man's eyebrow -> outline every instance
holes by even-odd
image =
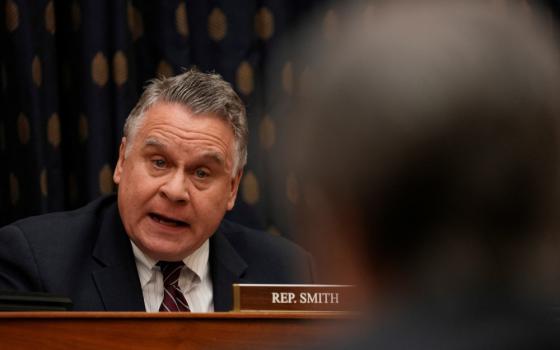
[[[197,158],[202,159],[207,159],[211,161],[215,162],[221,165],[225,164],[225,160],[223,156],[219,152],[211,151],[205,151],[197,156]],[[162,148],[164,149],[168,147],[167,144],[154,137],[148,137],[144,142],[144,147],[151,147]]]
[[[155,146],[153,147],[162,148],[166,148],[167,146],[166,144],[156,138],[150,137],[151,138],[147,138],[144,143],[144,147]]]
[[[201,154],[200,157],[202,159],[208,159],[217,163],[221,165],[224,164],[225,164],[225,160],[220,153],[216,152],[209,151]]]

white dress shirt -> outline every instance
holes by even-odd
[[[192,312],[213,312],[213,300],[212,283],[208,265],[209,253],[209,241],[207,240],[203,245],[183,260],[185,266],[180,273],[179,282],[179,287],[185,297]],[[151,312],[158,312],[163,299],[164,290],[163,283],[163,275],[156,261],[147,256],[131,241],[137,269],[142,289],[146,311]]]

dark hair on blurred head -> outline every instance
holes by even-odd
[[[437,241],[460,237],[480,245],[497,261],[509,253],[507,246],[512,242],[529,238],[546,230],[560,228],[556,221],[559,195],[560,165],[559,131],[560,105],[560,57],[550,32],[537,20],[519,12],[513,7],[507,12],[490,11],[478,2],[459,3],[451,1],[435,3],[419,2],[378,8],[369,22],[355,21],[341,37],[346,39],[326,49],[312,67],[321,81],[308,95],[300,112],[303,140],[300,171],[304,181],[318,186],[335,206],[349,205],[359,212],[368,233],[365,247],[375,264],[385,264],[405,270],[413,269],[418,257]],[[359,13],[350,18],[361,18]]]

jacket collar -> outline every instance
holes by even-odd
[[[210,239],[210,265],[213,284],[214,311],[231,311],[233,304],[233,283],[244,283],[243,278],[248,266],[244,260],[237,252],[228,239],[225,233],[228,230],[224,227],[226,225],[223,221],[216,233]],[[235,235],[235,232],[230,233]]]
[[[106,310],[117,311],[144,311],[145,309],[141,287],[130,242],[122,224],[116,202],[116,201],[109,206],[101,217],[99,235],[93,251],[93,257],[99,263],[100,267],[92,272],[93,278]]]

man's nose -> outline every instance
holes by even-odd
[[[185,173],[181,171],[174,172],[160,188],[160,194],[170,200],[174,202],[183,203],[187,203],[190,198],[188,188],[188,179]]]

